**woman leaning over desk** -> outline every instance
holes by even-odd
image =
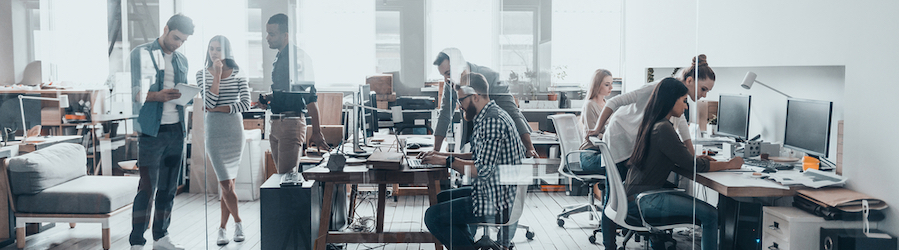
[[[654,89],[645,109],[631,157],[627,163],[630,169],[624,182],[624,187],[628,200],[628,212],[635,216],[642,216],[646,218],[657,218],[687,216],[693,216],[695,207],[695,218],[701,222],[702,230],[701,246],[703,250],[717,249],[718,239],[718,219],[717,211],[713,206],[689,196],[676,193],[663,193],[651,194],[641,198],[640,211],[635,203],[636,196],[643,192],[661,189],[672,171],[682,175],[692,175],[698,172],[706,172],[740,168],[743,163],[742,158],[736,157],[726,162],[718,162],[706,157],[695,157],[679,137],[670,118],[682,116],[687,107],[688,88],[680,81],[674,78],[665,78]],[[602,226],[604,245],[609,249],[615,249],[615,225],[604,216]]]
[[[234,242],[242,242],[245,238],[238,210],[238,200],[234,187],[244,143],[242,113],[250,108],[250,98],[246,79],[238,76],[239,71],[238,66],[234,60],[229,40],[225,36],[217,35],[210,40],[207,53],[206,68],[197,72],[197,83],[205,90],[204,97],[206,112],[205,117],[206,151],[221,187],[221,223],[218,232],[217,245],[224,245],[230,242],[226,235],[226,226],[230,215],[235,220]]]

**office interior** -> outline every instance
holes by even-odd
[[[343,94],[325,116],[336,116],[336,133],[327,134],[332,148],[348,136],[353,108],[342,103],[353,102],[368,78],[388,77],[396,97],[431,97],[436,103],[443,78],[432,63],[438,52],[450,46],[461,50],[467,61],[497,70],[535,132],[534,138],[553,140],[557,129],[547,116],[562,113],[578,115],[595,69],[609,69],[615,79],[611,96],[627,93],[672,75],[690,65],[690,58],[704,53],[717,76],[714,87],[701,102],[690,102],[690,114],[702,117],[697,106],[717,102],[721,95],[751,96],[747,139],[759,135],[759,140],[784,145],[788,99],[831,101],[827,160],[837,164],[831,172],[847,180],[843,187],[890,204],[899,204],[896,180],[899,174],[892,158],[899,136],[890,125],[899,122],[893,114],[899,85],[891,84],[893,70],[898,68],[899,18],[895,14],[899,1],[799,1],[599,0],[424,0],[235,0],[213,1],[156,0],[7,0],[0,5],[0,94],[42,96],[39,115],[31,106],[22,113],[0,111],[0,122],[40,124],[39,140],[73,142],[85,148],[85,175],[125,175],[137,179],[134,162],[138,149],[129,51],[160,36],[169,17],[179,12],[193,19],[196,29],[179,50],[188,59],[187,83],[196,84],[195,73],[203,68],[209,39],[218,34],[228,37],[253,101],[270,90],[277,52],[266,44],[266,21],[277,12],[289,15],[292,44],[306,51],[313,60],[317,92]],[[251,139],[237,180],[249,186],[237,195],[247,241],[216,245],[220,206],[218,181],[205,159],[201,108],[196,99],[186,110],[190,127],[169,234],[188,249],[289,249],[322,249],[316,241],[318,230],[303,231],[291,236],[265,238],[266,216],[287,209],[306,212],[309,222],[319,223],[324,185],[306,183],[310,207],[282,202],[275,207],[264,204],[266,188],[271,112],[254,108],[242,115]],[[585,212],[565,219],[565,226],[555,225],[564,204],[590,202],[582,186],[557,173],[536,177],[530,185],[520,223],[531,229],[519,228],[512,241],[515,249],[605,249],[596,233],[600,220]],[[71,228],[63,220],[29,223],[25,249],[104,249],[100,224],[81,223]],[[339,185],[333,196],[352,203],[332,205],[332,230],[374,230],[378,185],[363,183],[357,186]],[[422,219],[429,202],[427,187],[401,194],[407,185],[388,185],[387,230],[429,232]],[[130,248],[131,208],[109,217],[112,250]],[[737,236],[720,237],[721,249],[770,249],[764,233],[745,234],[737,229]],[[439,244],[400,241],[387,243],[332,243],[347,249],[435,249]],[[720,192],[684,177],[677,183],[700,202],[722,204]],[[430,139],[439,105],[411,121],[413,125],[404,136]],[[0,249],[17,249],[14,203],[4,201],[8,227],[0,231]],[[899,209],[891,206],[880,211],[884,217],[870,228],[894,236],[899,235]],[[792,208],[793,195],[783,197],[737,198],[738,204]],[[678,249],[699,249],[698,229],[672,229]],[[713,129],[706,120],[690,119],[693,138],[707,137]],[[551,142],[535,146],[542,159],[559,158],[561,147]],[[13,140],[4,143],[2,155],[11,158],[29,155]],[[371,137],[393,142],[392,122],[387,122]],[[860,229],[860,221],[826,221],[828,227]],[[822,233],[785,235],[795,241],[801,236],[818,244]],[[756,84],[748,89],[741,87],[748,72],[756,73]],[[16,124],[8,137],[25,136],[21,125]],[[627,249],[641,249],[647,241],[629,241]],[[374,108],[387,109],[396,102],[370,103]],[[542,165],[539,170],[555,170],[561,161]],[[464,147],[449,143],[445,151],[465,151]],[[440,182],[443,188],[457,185],[455,179]],[[769,213],[754,211],[758,223]],[[38,152],[43,148],[36,141],[29,150]],[[798,150],[782,149],[794,156]]]

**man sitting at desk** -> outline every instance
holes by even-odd
[[[509,86],[500,82],[498,73],[490,68],[473,64],[464,60],[459,50],[455,48],[448,48],[440,52],[433,64],[438,67],[439,73],[445,77],[440,111],[434,131],[435,138],[434,149],[439,152],[446,135],[456,108],[458,97],[452,87],[460,81],[456,77],[469,73],[477,73],[483,76],[488,84],[490,93],[483,95],[490,99],[510,116],[523,144],[527,149],[528,156],[536,158],[537,154],[531,140],[530,129],[525,118],[518,108],[513,97],[509,92]],[[462,144],[468,143],[472,126],[470,122],[465,124],[462,131],[457,131],[455,136],[462,136]]]
[[[511,117],[493,101],[489,99],[487,82],[483,75],[475,73],[462,75],[463,85],[455,85],[455,92],[459,96],[457,105],[461,108],[464,119],[474,122],[471,139],[472,153],[455,154],[428,152],[421,155],[425,164],[447,164],[457,171],[474,177],[471,187],[447,190],[438,194],[438,203],[427,209],[424,220],[430,232],[449,249],[474,249],[473,233],[468,224],[484,222],[503,223],[508,221],[515,193],[515,186],[504,186],[499,184],[498,165],[520,164],[525,155],[525,150]],[[510,226],[504,229],[499,243],[507,248],[516,227]],[[470,77],[470,85],[465,83]]]

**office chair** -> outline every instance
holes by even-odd
[[[476,223],[472,224],[482,229],[483,233],[482,238],[475,242],[476,249],[502,250],[500,244],[489,238],[489,228],[493,227],[498,228],[500,232],[502,232],[502,227],[510,226],[517,222],[523,213],[524,204],[527,193],[528,185],[524,184],[517,185],[515,199],[512,206],[512,210],[510,213],[509,220],[505,223]],[[529,228],[528,226],[524,226],[519,224],[517,228],[524,228],[526,231],[526,236],[529,240],[533,238],[534,234]],[[509,247],[510,250],[514,248],[514,244]],[[496,237],[501,237],[500,233],[498,233]]]
[[[600,208],[595,203],[593,192],[593,185],[604,182],[606,178],[601,172],[589,172],[583,171],[580,162],[580,153],[596,153],[592,150],[577,150],[585,137],[582,129],[570,129],[577,128],[576,117],[572,114],[558,114],[549,116],[555,127],[559,140],[563,158],[563,162],[559,167],[558,172],[564,176],[581,181],[588,189],[589,203],[571,205],[563,207],[563,212],[557,215],[557,223],[559,227],[564,227],[565,222],[562,218],[568,218],[570,215],[585,212],[590,212],[590,220],[601,218]],[[595,243],[596,238],[595,236],[599,229],[595,229],[593,235],[589,239],[591,243]]]
[[[617,249],[624,250],[627,242],[635,235],[647,237],[667,236],[670,240],[670,236],[664,232],[675,228],[690,227],[694,227],[696,223],[696,219],[689,217],[645,218],[640,212],[640,217],[628,216],[628,199],[624,189],[623,181],[616,166],[606,168],[609,185],[608,195],[608,200],[603,212],[607,216],[619,226],[628,230],[622,245]],[[639,209],[640,200],[650,195],[665,193],[670,193],[678,195],[687,195],[682,190],[656,190],[644,192],[638,195],[636,201],[638,211]],[[598,145],[604,161],[609,162],[613,162],[609,152],[608,146],[603,142]],[[650,246],[649,241],[644,241],[644,249],[649,249]],[[664,249],[673,249],[675,246],[671,246]],[[657,248],[664,246],[654,246]]]

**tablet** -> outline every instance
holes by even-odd
[[[186,106],[193,98],[195,96],[201,92],[202,88],[185,84],[178,84],[173,88],[177,90],[182,94],[180,98],[167,101],[177,105]]]

